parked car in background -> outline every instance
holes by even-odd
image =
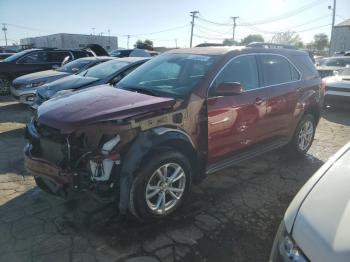
[[[139,66],[145,62],[149,60],[149,58],[143,58],[132,57],[128,58],[115,58],[111,60],[95,66],[79,73],[74,75],[71,75],[66,77],[41,86],[37,91],[33,106],[34,110],[45,101],[51,99],[58,92],[68,92],[97,85],[106,84],[110,84],[114,85],[119,82],[122,78],[131,72]]]
[[[323,79],[325,82],[326,87],[325,90],[326,90],[325,95],[325,103],[327,104],[336,105],[341,103],[345,103],[350,104],[350,68],[346,68],[335,72],[335,74],[336,75],[324,78]]]
[[[0,61],[1,61],[9,57],[14,54],[16,53],[0,53]]]
[[[62,61],[67,57],[68,57],[72,60],[83,57],[92,56],[91,52],[86,51],[82,50],[76,50],[56,49],[50,48],[48,49],[28,49],[17,53],[5,59],[0,62],[0,94],[8,94],[10,91],[10,85],[13,80],[18,77],[27,74],[40,71],[51,69],[56,69],[61,66]]]
[[[109,53],[110,56],[122,58],[123,57],[148,57],[152,56],[149,52],[149,51],[144,49],[140,49],[134,48],[136,49],[120,49],[114,50]]]
[[[270,256],[270,262],[293,261],[343,262],[349,261],[350,253],[350,229],[349,224],[350,204],[350,192],[349,188],[350,180],[350,143],[348,143],[333,156],[311,177],[294,198],[288,208],[277,232]]]
[[[26,104],[33,104],[37,89],[41,86],[72,74],[77,74],[83,71],[96,65],[107,61],[113,59],[113,57],[105,56],[100,56],[98,57],[90,57],[80,58],[72,61],[62,66],[55,70],[50,70],[42,71],[25,75],[17,78],[12,82],[10,90],[13,97],[20,102]]]
[[[334,75],[334,71],[343,69],[348,66],[350,66],[350,57],[344,56],[340,56],[338,57],[330,57],[322,59],[318,62],[317,69],[319,73],[322,78],[325,77]]]
[[[135,217],[145,221],[165,217],[177,210],[187,197],[193,182],[199,183],[206,175],[285,145],[291,155],[303,156],[311,146],[322,107],[324,90],[315,67],[306,52],[279,48],[209,47],[197,47],[189,49],[175,49],[156,57],[139,67],[119,82],[116,89],[110,86],[96,86],[47,101],[38,108],[36,116],[28,125],[26,131],[28,145],[25,149],[25,165],[28,172],[34,176],[39,187],[54,194],[64,195],[71,190],[78,192],[87,191],[103,201],[118,202],[121,215],[129,210]]]

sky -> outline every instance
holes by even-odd
[[[23,38],[58,33],[65,33],[98,34],[118,36],[119,47],[127,47],[127,35],[130,35],[129,44],[130,48],[139,39],[143,40],[148,39],[154,41],[154,46],[179,47],[188,47],[190,43],[190,12],[197,10],[199,14],[195,21],[193,45],[205,42],[216,43],[221,42],[225,38],[232,38],[232,17],[238,15],[235,39],[239,40],[250,34],[261,34],[267,40],[271,39],[274,33],[287,30],[296,31],[305,43],[312,41],[314,35],[318,33],[325,33],[329,36],[331,30],[332,12],[327,6],[333,6],[333,0],[213,0],[179,0],[175,1],[163,0],[144,1],[140,0],[127,0],[123,1],[111,0],[0,0],[0,23],[6,23],[8,43],[13,44]],[[337,0],[335,21],[338,23],[350,18],[350,0]],[[3,31],[0,31],[0,45],[4,45],[5,41]]]

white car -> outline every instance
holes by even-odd
[[[350,261],[350,142],[333,156],[311,177],[294,198],[287,210],[276,235],[269,261],[288,261],[292,262],[314,261],[321,262],[325,261],[330,262]]]
[[[323,78],[323,82],[324,81],[326,86],[325,93],[325,97],[326,103],[329,102],[334,102],[336,103],[341,101],[350,102],[350,68],[346,68],[341,70],[333,76]]]

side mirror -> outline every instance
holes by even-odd
[[[238,95],[242,93],[243,93],[244,90],[242,86],[239,82],[225,82],[221,83],[212,90],[211,94],[217,96],[229,96]]]

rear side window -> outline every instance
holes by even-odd
[[[65,57],[69,56],[71,59],[71,56],[69,52],[56,51],[54,52],[49,52],[49,62],[56,63],[61,63],[65,58]]]
[[[72,54],[74,54],[74,57],[75,59],[80,58],[86,57],[93,56],[92,54],[88,52],[76,51]]]
[[[38,52],[33,52],[26,56],[22,59],[20,59],[19,63],[26,64],[37,64],[48,63],[48,53],[44,51],[40,51]]]
[[[300,78],[300,74],[290,62],[285,58],[281,56],[275,55],[260,55],[259,57],[260,61],[262,78],[262,85],[265,86],[280,84],[292,81],[296,81]]]
[[[218,86],[220,84],[224,82],[239,82],[243,86],[244,90],[249,90],[253,89],[258,88],[258,74],[256,60],[254,55],[243,55],[245,56],[238,57],[234,59],[226,65],[222,71],[215,80],[214,86]]]
[[[298,66],[303,75],[303,78],[306,79],[317,77],[318,77],[318,73],[316,68],[309,56],[305,55],[295,55],[293,56],[293,60]]]

